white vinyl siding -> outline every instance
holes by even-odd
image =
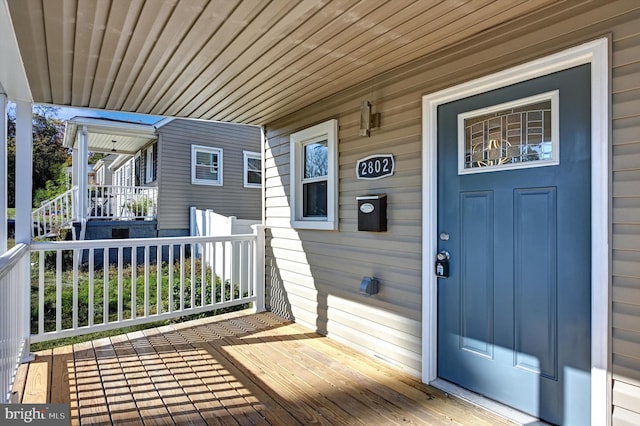
[[[192,145],[191,169],[192,171],[192,184],[201,185],[223,186],[223,149],[200,146],[196,145]]]

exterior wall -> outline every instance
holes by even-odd
[[[418,375],[421,369],[421,186],[421,96],[512,66],[606,35],[611,39],[612,116],[611,229],[612,282],[611,331],[612,395],[614,424],[640,424],[640,232],[640,17],[640,3],[618,1],[576,7],[563,13],[547,16],[541,13],[488,32],[455,47],[398,69],[318,103],[267,126],[265,154],[268,306],[273,311]],[[289,134],[331,118],[339,121],[339,231],[293,230],[289,225]],[[388,194],[388,232],[377,234],[357,231],[356,196],[377,193]],[[377,181],[359,181],[354,177],[357,159],[380,153],[395,154],[396,175]],[[371,100],[375,112],[381,112],[381,128],[374,129],[370,138],[358,137],[359,107],[362,100]],[[358,287],[362,277],[373,275],[380,279],[380,293],[370,298],[359,296]]]
[[[228,216],[235,216],[241,219],[252,219],[256,220],[261,219],[262,197],[260,188],[244,188],[243,171],[243,150],[260,152],[261,139],[259,127],[196,120],[176,119],[158,129],[158,163],[157,184],[159,188],[158,199],[158,230],[184,230],[189,231],[189,207],[194,206],[200,209],[213,209],[216,213]],[[223,148],[223,186],[191,185],[191,144]]]

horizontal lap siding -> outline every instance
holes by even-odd
[[[159,197],[158,229],[189,229],[189,206],[195,206],[201,209],[211,209],[220,214],[227,216],[235,216],[241,219],[261,220],[261,190],[257,188],[244,188],[243,165],[243,150],[247,151],[260,152],[260,131],[258,127],[193,120],[175,119],[159,129],[159,166],[158,173]],[[191,144],[223,149],[223,186],[191,185]]]
[[[416,373],[420,371],[421,301],[421,130],[421,96],[426,94],[609,34],[612,40],[612,284],[613,311],[612,316],[614,397],[614,419],[621,424],[631,418],[640,424],[640,246],[640,62],[640,4],[632,0],[597,4],[592,10],[575,9],[565,14],[535,15],[525,24],[517,22],[484,34],[471,41],[381,76],[267,126],[266,177],[266,221],[268,228],[268,277],[271,287],[268,296],[272,309],[281,314],[288,314],[304,324]],[[332,117],[339,121],[339,231],[296,231],[289,228],[289,134]],[[357,231],[356,196],[383,192],[388,194],[389,232],[377,234]],[[393,153],[396,160],[396,175],[377,181],[358,181],[355,177],[356,160],[375,153]],[[371,101],[375,111],[382,114],[382,125],[368,138],[358,137],[359,104],[364,99]],[[364,274],[381,277],[380,294],[370,298],[361,297],[357,292],[360,279]],[[620,397],[622,384],[624,397]]]
[[[612,131],[613,135],[612,158],[613,191],[612,204],[612,310],[612,319],[613,405],[613,425],[640,425],[640,23],[637,19],[632,25],[625,25],[613,32],[612,76]]]

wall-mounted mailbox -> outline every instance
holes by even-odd
[[[356,197],[358,204],[358,230],[362,231],[383,232],[387,231],[387,198],[386,194],[380,194],[376,195],[372,195]]]

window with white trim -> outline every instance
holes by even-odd
[[[223,149],[196,145],[192,145],[191,156],[191,184],[223,186]]]
[[[154,179],[153,173],[154,165],[154,149],[155,145],[151,145],[146,151],[145,164],[145,183],[151,183]]]
[[[338,122],[334,119],[314,126],[295,133],[290,136],[291,174],[291,225],[296,228],[336,230],[338,225],[338,184],[337,173],[338,169],[337,156]]]
[[[260,153],[247,151],[243,151],[243,161],[244,187],[249,188],[260,188],[262,184],[262,162]]]

